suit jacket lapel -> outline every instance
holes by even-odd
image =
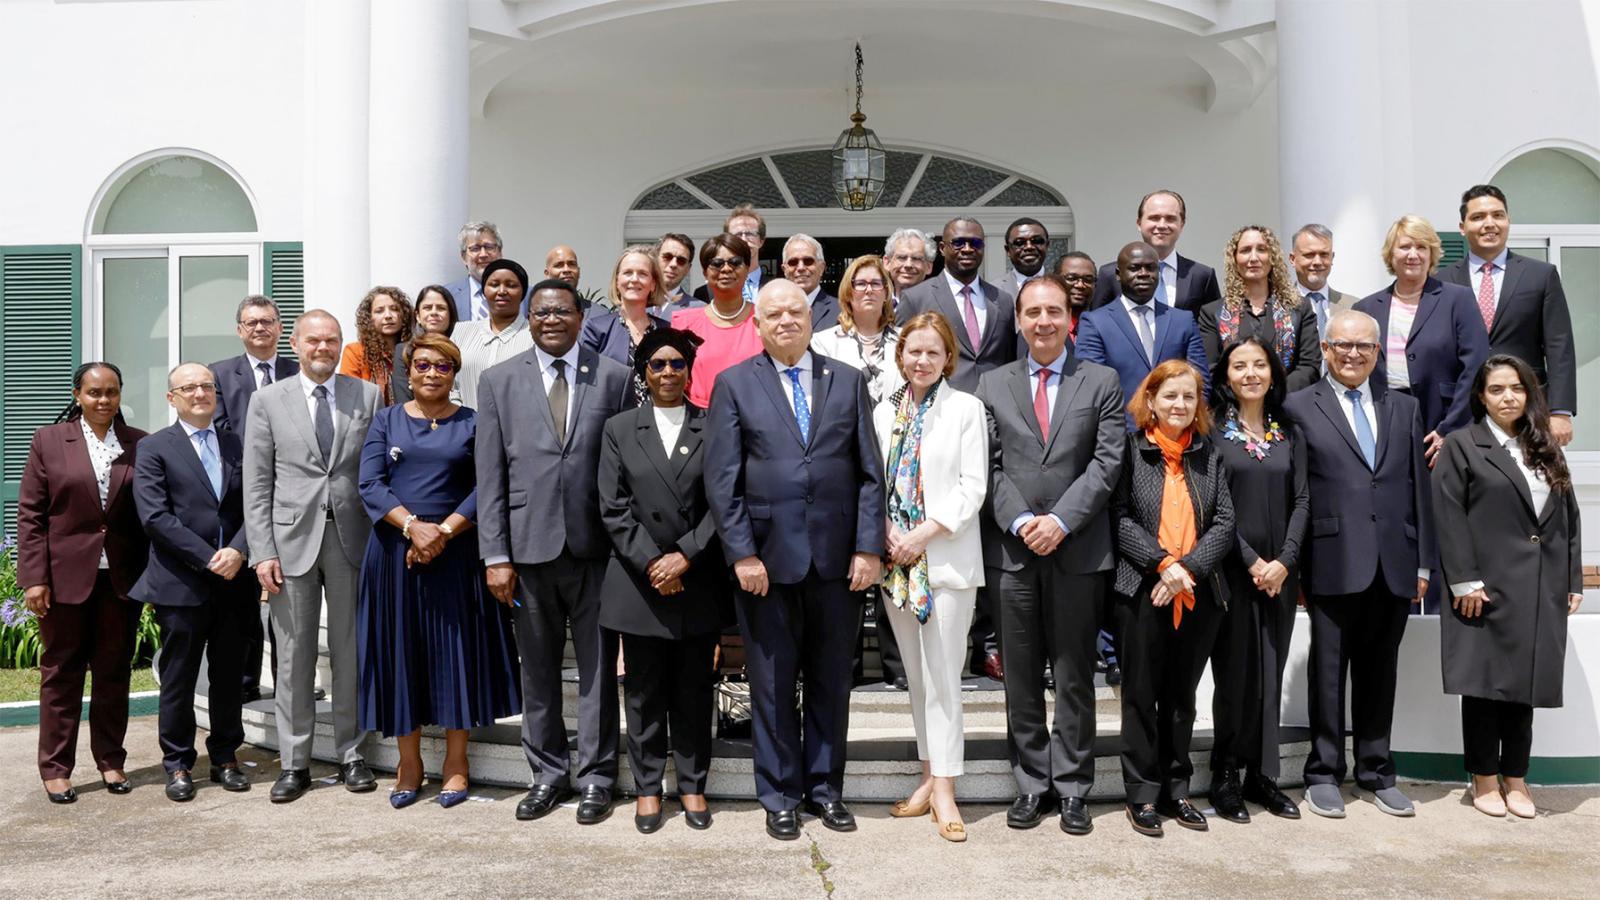
[[[334,423],[334,432],[328,464],[333,469],[334,461],[340,457],[345,443],[345,435],[351,430],[358,393],[358,384],[356,379],[341,381],[339,379],[348,377],[335,374],[332,378],[336,381],[333,413]]]
[[[677,489],[675,476],[672,471],[671,462],[662,446],[660,432],[656,422],[654,408],[649,406],[639,406],[635,412],[635,435],[640,452],[648,459],[659,478],[671,488],[676,495]]]
[[[692,406],[687,406],[687,414],[671,457],[672,467],[672,482],[682,500],[684,496],[682,492],[689,487],[681,481],[684,469],[699,449],[703,441],[704,411]]]
[[[1150,359],[1144,348],[1131,314],[1122,303],[1122,299],[1119,295],[1115,300],[1116,308],[1112,315],[1135,352],[1145,363],[1147,369],[1154,367],[1154,363]],[[1158,347],[1160,333],[1157,325],[1156,336],[1156,344]],[[1153,297],[1149,302],[1157,303]]]
[[[781,394],[777,382],[778,378],[788,379],[777,372],[775,365],[769,356],[764,352],[757,357],[756,370],[756,379],[774,407],[776,414],[784,420],[794,439],[803,446],[805,442],[801,436],[797,420],[790,405],[790,399]]]
[[[964,325],[964,313],[950,289],[948,281],[941,273],[934,282],[933,289],[937,296],[937,302],[942,312],[951,325],[960,346],[976,357],[978,348],[973,347]]]
[[[1059,436],[1068,410],[1077,391],[1081,385],[1081,380],[1075,377],[1077,366],[1076,359],[1069,353],[1063,361],[1062,370],[1059,380],[1055,402],[1051,412],[1049,436],[1045,449],[1047,459]]]
[[[1164,358],[1163,347],[1171,327],[1172,317],[1171,313],[1173,308],[1164,308],[1160,305],[1153,307],[1154,317],[1154,338],[1152,343],[1154,350],[1154,359],[1147,360],[1153,369],[1157,359]]]
[[[1180,309],[1185,298],[1189,296],[1188,290],[1190,278],[1193,270],[1193,262],[1176,253],[1174,265],[1176,272],[1176,278],[1173,297],[1173,306]],[[1157,342],[1159,346],[1159,332]]]
[[[1411,329],[1407,337],[1408,346],[1420,333],[1425,323],[1439,306],[1442,293],[1442,283],[1430,277],[1425,283]]]
[[[114,425],[113,427],[123,452],[113,461],[110,472],[107,497],[107,507],[108,507],[132,473],[131,452],[133,445],[132,435],[125,429]]]
[[[1320,382],[1312,389],[1316,391],[1316,404],[1332,423],[1354,453],[1365,462],[1359,443],[1344,413],[1340,400],[1334,394],[1333,388],[1325,380]]]
[[[1026,360],[1021,360],[1015,369],[1010,381],[1010,387],[1018,408],[1018,412],[1029,425],[1029,431],[1039,443],[1042,450],[1045,445],[1044,438],[1040,431],[1033,405],[1033,390],[1030,384],[1033,380],[1029,374],[1030,368]]]
[[[285,407],[286,413],[297,429],[309,450],[311,457],[320,460],[320,452],[306,399],[300,388],[300,384],[297,382],[290,385],[288,389],[279,393],[279,399]],[[328,467],[331,461],[323,461],[324,467]]]
[[[806,444],[808,449],[816,440],[823,410],[825,409],[834,379],[832,368],[835,363],[829,358],[813,353],[812,387],[810,401],[810,426]]]
[[[568,426],[566,430],[566,440],[563,449],[573,441],[577,428],[575,427],[583,411],[587,396],[593,388],[598,366],[598,355],[586,350],[579,353],[577,363],[577,372],[570,378],[571,390],[569,396]]]
[[[986,346],[999,334],[1000,302],[1000,292],[995,286],[980,279],[976,279],[974,284],[977,290],[985,298],[987,314],[980,334],[981,342],[979,350]]]
[[[1491,332],[1499,328],[1507,310],[1515,295],[1516,285],[1525,268],[1524,259],[1514,254],[1508,253],[1507,263],[1503,274],[1501,288],[1492,323]]]
[[[216,500],[220,507],[220,498],[215,497],[211,489],[210,478],[200,461],[197,449],[193,439],[180,422],[170,426],[175,451],[205,490],[206,494]],[[217,449],[219,460],[221,459],[220,443],[214,430],[211,438]],[[224,468],[224,489],[225,485],[226,472]]]
[[[1386,390],[1372,390],[1374,418],[1380,425],[1375,436],[1374,472],[1381,468],[1394,435],[1409,424],[1400,418],[1394,404],[1389,401]]]
[[[1532,497],[1523,474],[1508,450],[1496,441],[1493,433],[1486,424],[1479,422],[1470,426],[1470,431],[1475,443],[1483,453],[1488,462],[1510,481],[1532,516],[1537,520],[1540,516],[1540,510],[1534,509]]]

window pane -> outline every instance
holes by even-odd
[[[214,164],[189,156],[174,156],[155,161],[125,176],[108,193],[96,215],[94,232],[106,234],[252,232],[256,230],[256,222],[250,202],[233,178]]]
[[[168,363],[168,260],[164,257],[154,258],[112,258],[103,260],[104,358],[121,369],[124,379],[123,398],[124,414],[130,424],[148,431],[165,426],[169,420],[166,398]]]
[[[1579,369],[1579,413],[1574,419],[1574,449],[1600,450],[1600,408],[1593,404],[1592,399],[1600,396],[1600,246],[1563,246],[1560,251],[1560,268],[1563,285],[1572,317]]]
[[[180,360],[206,364],[238,355],[242,350],[235,326],[237,305],[247,293],[248,258],[244,256],[186,256],[179,259]]]
[[[1562,150],[1545,148],[1534,150],[1519,156],[1500,170],[1492,181],[1507,194],[1512,221],[1521,224],[1561,224],[1600,223],[1600,178],[1595,173],[1595,161],[1591,159],[1580,160],[1576,155]]]

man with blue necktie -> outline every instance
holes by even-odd
[[[857,370],[809,351],[812,322],[805,292],[793,282],[779,278],[761,287],[754,316],[765,351],[720,373],[710,408],[705,470],[706,490],[717,532],[738,582],[736,605],[745,647],[752,708],[755,782],[769,835],[780,840],[798,839],[800,807],[834,831],[854,831],[856,819],[842,801],[852,666],[862,591],[879,580],[885,535],[883,475],[865,382]],[[795,708],[796,687],[804,675],[803,712]]]
[[[1316,316],[1319,338],[1325,335],[1329,319],[1333,313],[1350,308],[1361,298],[1334,290],[1328,283],[1334,256],[1332,231],[1326,225],[1310,223],[1303,226],[1293,235],[1289,260],[1296,273],[1298,290]],[[1324,359],[1321,372],[1326,375],[1329,363]]]
[[[136,458],[133,491],[140,520],[151,541],[147,569],[128,595],[134,600],[152,604],[161,630],[159,733],[168,781],[165,794],[175,802],[189,801],[196,793],[191,773],[196,763],[194,699],[202,657],[208,662],[210,779],[230,791],[248,791],[251,782],[238,767],[235,755],[244,738],[239,687],[247,619],[256,613],[255,579],[238,577],[246,560],[247,543],[243,516],[242,443],[237,433],[213,427],[218,393],[213,373],[202,364],[180,364],[169,376],[168,401],[177,412],[178,422],[143,439]]]

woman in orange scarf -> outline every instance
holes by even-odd
[[[1128,407],[1139,430],[1129,435],[1121,482],[1113,506],[1118,558],[1115,587],[1122,670],[1122,757],[1129,820],[1137,832],[1159,837],[1164,813],[1186,828],[1207,830],[1206,817],[1189,801],[1190,745],[1195,715],[1195,692],[1217,636],[1227,602],[1226,588],[1216,570],[1235,545],[1233,508],[1220,458],[1206,436],[1211,424],[1199,372],[1184,360],[1169,360],[1158,365],[1137,389]]]

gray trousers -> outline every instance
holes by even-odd
[[[617,637],[599,624],[600,591],[608,560],[577,559],[566,552],[548,563],[516,566],[518,607],[513,610],[514,633],[520,658],[523,703],[522,742],[536,784],[569,787],[569,743],[563,715],[561,665],[569,621],[579,675],[577,786],[613,789],[617,778],[620,723],[616,677]]]
[[[282,769],[304,769],[310,767],[316,710],[314,697],[323,597],[327,599],[327,636],[333,683],[329,691],[332,701],[335,747],[339,762],[346,763],[362,759],[357,749],[365,735],[358,720],[359,675],[356,632],[357,568],[349,563],[339,540],[335,522],[326,523],[317,560],[309,571],[297,577],[285,576],[283,590],[270,598],[270,619],[277,643],[277,667],[274,699]]]

